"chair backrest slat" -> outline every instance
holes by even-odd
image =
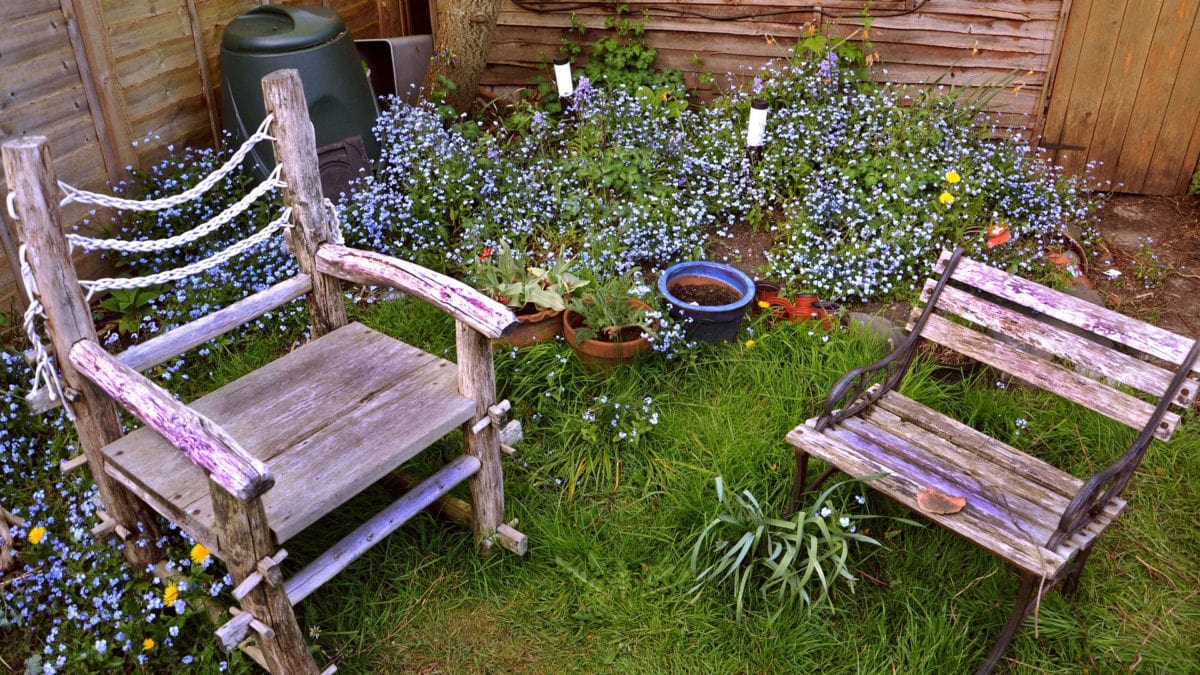
[[[938,314],[930,316],[921,337],[951,348],[961,354],[1014,375],[1036,386],[1055,393],[1078,404],[1101,413],[1136,429],[1142,429],[1154,414],[1154,405],[1104,384],[979,331],[958,324]],[[1169,411],[1155,432],[1156,437],[1166,440],[1170,438],[1180,419],[1179,415]]]
[[[1167,362],[1177,367],[1182,364],[1193,344],[1192,340],[1156,326],[1132,318],[964,257],[955,270],[952,279],[972,288],[976,288],[1106,339]],[[944,269],[946,255],[937,266],[938,274]],[[1200,376],[1200,364],[1193,366],[1193,372]]]

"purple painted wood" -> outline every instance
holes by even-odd
[[[1046,315],[1179,366],[1195,341],[1161,328],[1134,319],[967,258],[963,258],[952,276],[955,280],[1012,301]],[[1192,371],[1200,375],[1200,365],[1196,365]],[[939,260],[938,271],[944,264]]]
[[[381,254],[333,244],[323,244],[318,251],[316,261],[318,270],[356,283],[386,285],[394,287],[428,301],[478,332],[492,339],[501,337],[516,327],[516,317],[508,308],[460,281],[412,263]]]
[[[92,340],[81,340],[72,347],[69,353],[71,364],[132,413],[182,451],[193,462],[208,471],[213,481],[242,501],[248,501],[263,494],[273,486],[274,480],[266,466],[252,456],[216,424],[175,399],[148,379],[122,363]]]

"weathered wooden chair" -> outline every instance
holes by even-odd
[[[978,672],[987,673],[995,667],[1041,593],[1061,583],[1063,591],[1072,592],[1097,538],[1126,506],[1121,495],[1153,438],[1168,440],[1181,418],[1171,406],[1186,410],[1196,402],[1199,343],[963,257],[962,250],[944,253],[937,264],[942,278],[928,281],[921,296],[925,306],[914,308],[909,337],[883,360],[843,375],[827,398],[822,414],[796,427],[786,438],[795,446],[797,468],[791,508],[796,509],[802,496],[838,469],[858,478],[881,473],[867,485],[1019,568],[1022,580],[1011,618]],[[901,395],[897,388],[924,338],[1142,431],[1120,458],[1085,481]],[[923,510],[919,495],[931,488],[951,498],[965,497],[965,506],[950,514],[957,505]],[[808,485],[808,457],[823,459],[831,468]],[[1174,373],[1138,356],[1172,364]]]
[[[29,137],[4,144],[3,159],[34,300],[42,304],[67,403],[73,411],[86,460],[97,483],[108,526],[124,540],[127,558],[140,569],[160,558],[155,511],[178,525],[228,565],[242,609],[217,632],[225,647],[239,644],[254,630],[258,648],[247,650],[267,669],[277,674],[317,673],[292,607],[421,509],[462,481],[469,480],[476,540],[483,553],[497,545],[524,553],[526,538],[503,521],[504,501],[500,460],[504,407],[496,403],[491,341],[515,324],[509,310],[457,281],[406,262],[332,243],[317,168],[317,155],[300,80],[295,71],[279,71],[264,78],[263,87],[291,219],[288,242],[302,272],[298,276],[114,356],[100,346],[60,222],[58,190],[45,137]],[[258,370],[185,406],[140,373],[307,293],[313,340]],[[467,450],[286,580],[278,565],[285,554],[280,545],[456,428],[462,428]],[[457,319],[457,365],[347,320],[340,280],[393,286],[436,305]],[[123,436],[117,403],[140,419],[146,427]]]

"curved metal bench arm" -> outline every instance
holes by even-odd
[[[1114,462],[1088,479],[1065,509],[1056,531],[1047,542],[1046,547],[1053,549],[1085,527],[1096,514],[1114,498],[1121,494],[1143,457],[1159,425],[1183,386],[1200,356],[1200,340],[1197,340],[1177,370],[1167,390],[1160,399],[1152,416],[1126,452]]]
[[[816,422],[815,431],[820,432],[827,428],[855,415],[871,405],[889,391],[896,389],[902,381],[915,356],[920,335],[944,288],[949,281],[965,249],[958,246],[950,256],[945,269],[927,302],[923,311],[907,338],[888,355],[875,363],[848,372],[837,381],[825,401],[822,414]]]

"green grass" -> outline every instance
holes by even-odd
[[[825,392],[841,372],[881,356],[885,347],[846,335],[786,325],[768,331],[759,325],[754,347],[736,344],[702,348],[690,363],[670,364],[653,356],[604,378],[584,372],[564,345],[542,345],[514,358],[497,351],[500,386],[526,424],[527,440],[519,446],[521,462],[505,459],[507,513],[531,539],[525,560],[506,553],[486,559],[474,555],[468,531],[423,513],[300,606],[301,620],[323,660],[336,659],[341,672],[706,672],[964,672],[978,665],[1007,619],[1018,582],[1016,575],[988,554],[940,529],[874,521],[884,548],[858,548],[851,564],[860,580],[853,595],[839,587],[832,605],[787,608],[772,622],[773,608],[756,598],[743,621],[736,620],[732,594],[716,589],[691,602],[687,561],[694,538],[716,510],[712,479],[720,474],[731,488],[747,488],[778,512],[790,487],[793,454],[782,438],[790,427],[816,412]],[[1200,652],[1200,539],[1194,519],[1200,473],[1200,429],[1192,422],[1171,445],[1155,444],[1128,492],[1132,505],[1098,545],[1074,600],[1051,592],[1014,642],[1004,667],[1014,672],[1188,672]],[[904,391],[1081,475],[1122,452],[1133,433],[1036,392],[1012,388],[1001,392],[988,373],[955,381],[939,379],[930,363],[918,361]],[[436,312],[413,302],[387,303],[366,314],[368,323],[452,358],[452,324]],[[650,395],[660,419],[633,446],[590,431],[581,416],[601,396],[629,401]],[[383,489],[374,489],[289,544],[295,566],[353,525],[353,511],[366,513],[388,499]],[[872,495],[869,507],[876,515],[909,516],[899,507]],[[455,438],[438,449],[445,456],[460,451]],[[1016,418],[1029,420],[1016,435]]]
[[[828,605],[776,607],[749,591],[746,614],[739,620],[730,588],[712,587],[693,600],[689,562],[695,538],[717,512],[713,478],[721,476],[729,490],[749,489],[772,515],[779,515],[792,482],[792,449],[783,439],[789,428],[817,412],[829,387],[845,371],[883,356],[886,347],[841,331],[830,333],[791,323],[771,328],[755,324],[753,341],[703,347],[674,362],[652,354],[605,377],[586,372],[563,343],[495,353],[499,385],[527,429],[517,459],[504,458],[507,513],[530,538],[529,556],[476,556],[470,531],[423,512],[298,606],[300,620],[320,663],[336,662],[343,673],[588,673],[965,672],[977,667],[1008,617],[1019,578],[994,557],[940,529],[896,522],[913,515],[868,491],[869,533],[884,545],[853,548],[849,566],[859,580],[853,593],[839,583]],[[1196,672],[1200,645],[1200,529],[1194,524],[1200,490],[1200,427],[1191,413],[1172,444],[1155,443],[1127,492],[1131,505],[1097,546],[1075,599],[1051,592],[1015,640],[1001,672]],[[1001,391],[991,371],[953,372],[918,358],[903,392],[1081,476],[1120,455],[1135,432],[1036,391],[1010,386]],[[351,310],[355,319],[453,360],[453,322],[434,308],[408,299]],[[297,339],[292,332],[269,331],[189,365],[189,378],[170,381],[190,396],[273,360]],[[291,573],[395,497],[375,486],[286,544]],[[175,649],[197,655],[196,673],[215,671],[210,625],[200,616],[191,618]],[[426,474],[463,449],[456,432],[413,461],[411,471]],[[15,641],[0,645],[0,665],[18,666],[30,651]],[[624,405],[616,432],[606,424],[615,402]],[[637,443],[619,439],[617,431],[637,428]],[[248,673],[247,661],[235,657],[230,670]],[[599,410],[598,423],[583,417]]]

